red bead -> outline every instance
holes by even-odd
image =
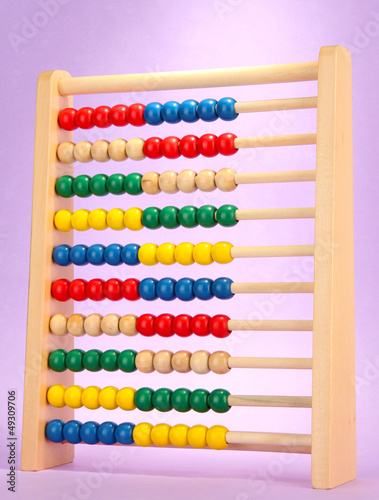
[[[191,321],[191,328],[194,334],[200,336],[206,336],[210,334],[209,328],[209,324],[210,316],[209,316],[205,314],[199,314],[195,316],[194,316]]]
[[[134,126],[142,126],[146,124],[145,120],[143,116],[145,107],[143,104],[137,103],[133,103],[135,104],[130,105],[127,111],[127,119],[130,124]]]
[[[77,129],[78,128],[76,124],[75,119],[77,112],[77,110],[73,108],[65,108],[59,113],[58,122],[61,128],[68,131],[72,131]]]
[[[70,283],[68,280],[64,279],[59,279],[54,282],[53,282],[51,290],[53,298],[57,300],[62,302],[66,301],[71,298],[70,297],[69,292],[69,287]]]
[[[174,316],[170,314],[161,314],[155,319],[154,324],[154,328],[157,334],[163,337],[170,337],[174,335],[173,328],[173,324]]]
[[[87,283],[86,290],[87,295],[90,300],[97,301],[101,301],[105,299],[104,292],[103,294],[104,281],[101,279],[92,279]]]
[[[92,108],[88,107],[83,107],[78,110],[76,114],[75,121],[76,125],[82,129],[89,129],[94,127],[94,125],[92,121],[92,115],[94,111]]]
[[[163,155],[160,148],[162,141],[162,139],[158,137],[153,137],[146,139],[146,140],[143,147],[143,153],[144,153],[146,157],[153,159],[157,159],[162,157]]]
[[[191,336],[193,332],[191,328],[191,323],[192,317],[186,314],[182,314],[175,317],[172,324],[172,327],[175,334],[181,337],[186,337]]]
[[[231,133],[224,133],[219,136],[216,141],[216,146],[218,153],[223,154],[221,155],[229,156],[234,154],[239,150],[234,147],[234,141],[237,137],[237,136]]]
[[[94,111],[92,115],[92,121],[95,126],[101,128],[107,128],[111,126],[111,122],[109,117],[111,109],[110,107],[106,106],[98,106]]]
[[[182,155],[187,158],[195,158],[200,155],[197,145],[199,138],[193,135],[188,135],[183,137],[180,141],[179,146],[179,150]]]
[[[121,286],[121,293],[124,298],[131,301],[135,301],[139,299],[140,297],[138,290],[138,288],[140,281],[136,279],[131,278],[124,281]]]
[[[110,300],[115,301],[121,300],[122,297],[121,290],[122,281],[121,281],[117,279],[113,278],[108,280],[104,283],[103,290],[104,296]]]
[[[225,315],[216,315],[211,318],[210,317],[209,326],[209,330],[211,334],[218,338],[224,338],[229,336],[231,332],[228,328],[228,321],[230,321],[229,317]]]
[[[217,156],[218,152],[216,148],[216,142],[217,138],[218,137],[213,134],[205,134],[199,138],[197,146],[200,153],[201,154],[206,157],[212,157]]]
[[[154,324],[155,316],[151,314],[144,314],[140,316],[139,316],[136,323],[136,328],[139,333],[144,336],[148,336],[149,337],[155,335],[156,331],[155,333]]]
[[[86,289],[87,281],[82,279],[75,279],[70,283],[69,288],[69,294],[72,299],[76,301],[82,301],[87,299]]]
[[[179,146],[179,138],[177,137],[171,136],[164,139],[163,139],[160,147],[162,155],[169,159],[176,159],[180,157]]]
[[[128,124],[127,113],[129,108],[125,105],[119,104],[121,105],[116,105],[111,108],[109,115],[109,119],[112,124],[119,127],[124,126]]]

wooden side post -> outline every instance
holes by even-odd
[[[342,47],[322,47],[319,58],[316,172],[315,255],[313,342],[312,436],[312,483],[314,488],[327,489],[356,478],[355,344],[354,289],[352,132],[352,93],[351,60],[349,51]]]
[[[56,155],[56,148],[59,141],[72,141],[72,133],[61,130],[58,125],[58,114],[60,109],[72,106],[72,97],[61,97],[58,92],[58,79],[71,76],[65,71],[42,72],[38,78],[37,91],[34,168],[29,293],[25,372],[23,425],[21,466],[22,470],[40,470],[73,461],[74,446],[69,444],[55,444],[45,439],[45,426],[47,421],[56,418],[68,420],[73,418],[73,410],[67,407],[60,409],[51,407],[45,398],[48,386],[55,384],[71,385],[74,381],[72,372],[56,373],[48,369],[48,354],[56,348],[73,349],[73,340],[71,336],[58,337],[49,333],[49,321],[51,316],[59,312],[68,315],[73,313],[72,301],[57,304],[51,297],[51,282],[58,278],[73,279],[73,266],[62,268],[52,262],[52,251],[55,246],[63,243],[72,244],[73,236],[69,233],[61,233],[54,228],[53,218],[56,211],[63,208],[72,209],[73,204],[72,199],[62,199],[55,195],[55,181],[58,176],[65,174],[72,175],[72,166],[59,164]]]

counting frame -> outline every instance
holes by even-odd
[[[183,248],[182,259],[193,259],[200,264],[206,264],[209,258],[223,263],[241,257],[279,257],[313,255],[315,260],[314,283],[213,283],[215,294],[246,292],[314,292],[313,321],[230,320],[222,315],[212,318],[207,325],[220,340],[232,330],[313,331],[313,359],[267,358],[234,358],[221,351],[210,356],[201,351],[192,359],[174,356],[165,350],[155,359],[154,366],[160,372],[181,371],[183,363],[203,374],[210,369],[219,374],[233,367],[312,368],[312,397],[246,396],[243,404],[254,406],[312,407],[312,435],[247,432],[231,432],[221,426],[191,429],[179,425],[177,431],[163,427],[156,434],[155,443],[185,445],[189,442],[196,447],[228,448],[312,454],[312,483],[315,488],[330,489],[356,477],[354,302],[352,130],[351,60],[348,49],[336,46],[321,48],[318,62],[212,70],[146,74],[73,78],[65,71],[43,72],[38,79],[28,320],[26,355],[22,460],[22,470],[39,470],[70,462],[74,456],[74,445],[66,441],[62,444],[46,439],[46,423],[57,418],[66,422],[74,418],[72,407],[55,408],[47,402],[47,390],[56,384],[73,385],[75,368],[60,373],[49,368],[52,350],[61,344],[68,352],[74,348],[73,335],[53,336],[49,327],[52,318],[56,318],[56,333],[61,333],[58,319],[74,315],[73,300],[62,301],[82,294],[84,285],[79,280],[75,289],[66,286],[74,279],[73,265],[61,266],[52,263],[53,249],[73,244],[71,222],[78,230],[87,224],[88,213],[71,214],[74,199],[57,195],[55,186],[58,178],[73,174],[72,160],[102,159],[105,154],[118,161],[129,157],[137,160],[145,156],[174,158],[179,155],[194,157],[201,152],[205,157],[218,153],[229,155],[241,148],[316,144],[316,169],[312,171],[249,173],[218,172],[215,179],[209,172],[197,180],[199,189],[211,182],[224,191],[237,184],[316,181],[316,208],[294,209],[238,210],[225,206],[216,213],[217,221],[231,226],[235,219],[253,219],[315,217],[315,245],[263,247],[231,247],[222,243],[207,247]],[[202,112],[204,121],[216,113],[228,120],[234,113],[290,109],[317,108],[317,134],[238,138],[229,133],[218,138],[187,136],[184,141],[166,140],[115,142],[114,151],[103,140],[94,145],[70,146],[74,134],[58,125],[58,115],[61,110],[72,107],[72,96],[82,94],[204,88],[309,81],[318,80],[317,97],[236,103],[233,110],[228,99],[216,107],[207,101]],[[92,214],[93,224],[124,224],[132,230],[142,224],[144,214],[127,211],[120,222],[120,214]],[[105,283],[90,293],[107,293],[111,299],[121,293],[138,294],[135,283]],[[219,406],[239,404],[236,397],[221,393],[207,395],[206,403],[217,411]],[[144,259],[156,259],[165,264],[175,258],[174,249],[165,247],[158,256],[159,249],[146,248]],[[147,192],[161,189],[170,193],[171,179],[142,178]],[[151,426],[138,431],[126,427],[122,430],[141,445],[150,444]],[[140,331],[169,329],[171,336],[172,318],[163,317],[157,324],[147,317]],[[137,360],[142,371],[149,371],[153,358],[146,353]],[[133,329],[129,316],[122,327],[113,324],[101,325],[105,328]],[[182,186],[190,191],[195,184],[195,178],[186,178]],[[159,120],[163,110],[152,109],[150,120]],[[176,110],[166,109],[166,120],[175,119]],[[189,103],[182,112],[189,114],[198,112]],[[182,220],[193,219],[194,214],[182,212]],[[82,127],[92,118],[82,113]],[[328,250],[318,259],[319,246]],[[167,214],[167,227],[171,227],[172,214]],[[192,330],[202,329],[201,317],[198,325],[191,326]],[[141,119],[141,110],[137,107],[135,120]],[[197,293],[205,293],[203,281]],[[181,332],[187,316],[177,328]]]

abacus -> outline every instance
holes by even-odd
[[[353,205],[351,59],[347,48],[323,47],[316,62],[211,70],[73,78],[65,71],[42,72],[37,85],[36,125],[30,275],[25,376],[22,470],[40,470],[73,461],[75,444],[164,446],[285,452],[311,454],[313,488],[329,489],[356,477],[354,311]],[[237,368],[312,369],[312,396],[236,396],[223,389],[205,390],[98,387],[73,385],[75,371],[121,370],[127,374],[137,370],[151,375],[190,372],[224,374]],[[228,300],[240,293],[313,293],[313,320],[255,320],[230,318],[222,313],[210,316],[200,310],[198,314],[106,314],[74,315],[74,302],[89,299],[95,305],[100,300],[121,301],[132,306],[135,300],[168,302],[175,299],[201,305],[209,299]],[[73,210],[73,197],[116,195],[130,196],[185,193],[247,189],[250,183],[316,182],[315,208],[239,209],[232,204],[156,208]],[[312,408],[312,434],[271,433],[229,429],[215,422],[214,426],[153,423],[110,422],[74,421],[74,409],[83,406],[90,409],[156,410],[183,413],[192,410],[202,413],[211,410],[216,416],[236,406]],[[210,123],[217,119],[231,123],[241,113],[317,108],[317,133],[238,138],[233,133],[156,137],[73,142],[73,129],[120,127],[130,135],[137,126],[184,122],[195,128],[198,120]],[[175,171],[162,169],[145,173],[73,175],[73,162],[138,162],[146,157],[164,165],[180,157],[189,158],[195,167],[197,157],[232,156],[241,149],[297,146],[316,145],[316,170],[268,172],[237,172],[231,168]],[[236,258],[314,256],[314,282],[237,283],[226,277],[192,279],[164,277],[158,280],[153,277],[103,280],[96,277],[96,266],[127,266],[131,276],[136,266],[188,266],[206,266],[214,262],[230,267]],[[188,94],[186,101],[158,103],[72,108],[72,95],[88,94],[211,88],[317,81],[317,96],[242,102],[227,97],[217,100],[207,97],[198,102]],[[313,358],[232,357],[222,348],[226,338],[236,331],[313,331]],[[315,218],[314,245],[258,246],[235,246],[223,239],[234,231],[233,226],[250,224],[247,220]],[[190,228],[201,226],[209,229],[209,243],[135,243],[133,237],[141,228],[175,230],[179,225]],[[162,337],[161,352],[110,349],[104,352],[96,349],[96,337],[103,333],[112,337],[122,334],[130,338],[136,335]],[[180,336],[188,347],[192,333],[199,337],[214,336],[219,344],[219,351],[167,351],[165,337]],[[129,242],[101,245],[99,234],[108,227]],[[73,233],[93,229],[93,245],[73,244]],[[74,337],[86,335],[94,337],[92,350],[74,349]],[[93,280],[74,278],[74,270],[86,264],[94,268]],[[325,251],[318,255],[320,244]]]

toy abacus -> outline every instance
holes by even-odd
[[[29,300],[26,357],[22,459],[23,470],[39,470],[73,461],[75,443],[183,447],[312,453],[312,483],[315,488],[332,488],[356,477],[354,320],[353,200],[351,86],[350,52],[342,47],[323,47],[318,62],[213,70],[129,75],[73,78],[64,71],[43,72],[38,79]],[[226,389],[204,390],[97,387],[84,388],[74,385],[74,373],[84,369],[152,373],[190,372],[223,374],[234,368],[312,369],[312,396],[232,396]],[[313,320],[238,320],[222,314],[158,314],[127,315],[74,314],[74,301],[126,300],[165,301],[226,300],[240,293],[314,293]],[[73,197],[167,193],[221,190],[226,193],[253,183],[310,182],[316,181],[316,208],[258,209],[238,209],[234,205],[149,208],[73,210]],[[113,244],[106,246],[99,243],[100,231],[109,228],[134,234],[141,229],[224,226],[231,229],[239,220],[315,218],[315,245],[240,247],[216,239],[213,230],[208,233],[213,243]],[[74,129],[125,127],[129,135],[135,127],[183,121],[195,125],[195,121],[234,120],[241,113],[317,107],[317,133],[261,137],[237,137],[231,133],[197,135],[124,139],[72,142]],[[167,163],[166,159],[192,158],[195,166],[197,156],[234,155],[242,148],[316,145],[316,170],[236,173],[233,169],[172,171],[120,174],[73,175],[72,163],[153,159]],[[228,278],[190,278],[96,279],[96,265],[129,266],[131,276],[134,266],[172,265],[206,265],[216,262],[231,266],[233,260],[238,258],[314,256],[314,282],[236,283]],[[72,108],[72,95],[85,94],[205,88],[312,81],[318,80],[317,97],[238,102],[231,98],[194,100],[189,93],[186,101],[141,104]],[[233,357],[223,350],[223,341],[236,330],[313,331],[313,358]],[[312,431],[310,435],[229,430],[217,422],[217,415],[235,406],[255,406],[312,408]],[[142,423],[82,422],[73,419],[75,407],[138,410],[215,412],[215,423],[212,427]],[[143,351],[111,349],[101,353],[96,347],[96,336],[101,335],[160,335],[165,349],[166,338],[177,335],[190,345],[190,335],[217,337],[220,347],[219,351]],[[73,244],[73,230],[82,231],[93,228],[93,245]],[[74,348],[74,336],[92,335],[94,348],[85,352]],[[74,269],[86,264],[95,267],[93,280],[74,279]],[[318,259],[318,245],[328,250]]]

